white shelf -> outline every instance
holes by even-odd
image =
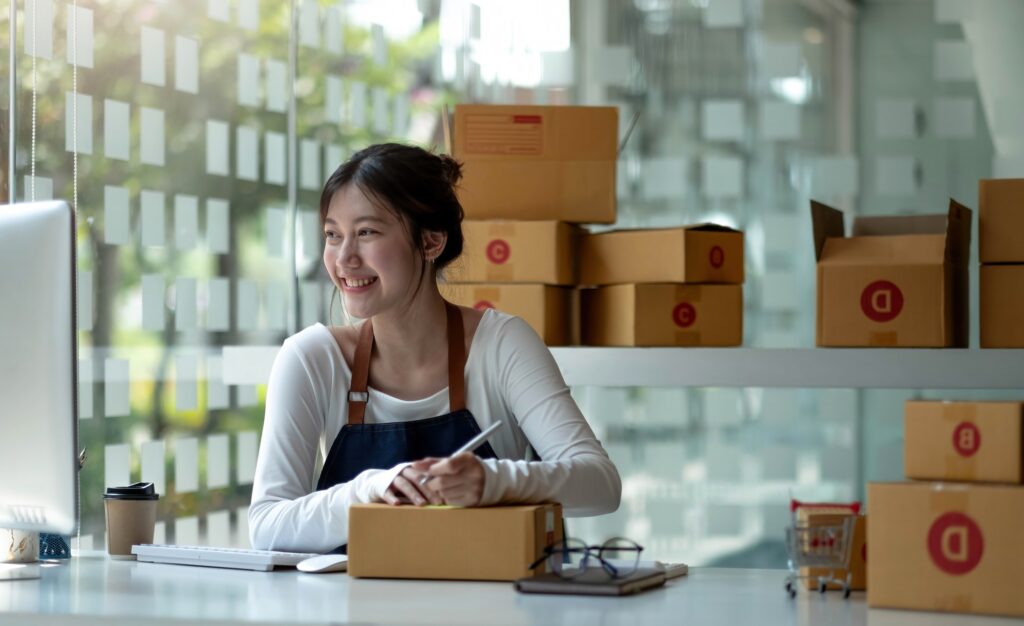
[[[934,349],[826,349],[714,348],[634,348],[564,347],[551,349],[568,385],[686,387],[848,388],[947,389],[1024,389],[1024,350]]]

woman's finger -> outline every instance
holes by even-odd
[[[392,487],[399,493],[405,496],[409,501],[418,506],[423,505],[427,503],[427,499],[420,490],[418,486],[408,479],[403,474],[399,474],[392,483]]]

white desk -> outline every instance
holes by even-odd
[[[45,568],[40,579],[0,583],[0,624],[86,624],[159,626],[187,621],[215,623],[414,624],[554,624],[588,626],[621,624],[627,626],[682,624],[689,626],[805,624],[836,626],[868,624],[875,626],[913,626],[931,624],[1004,624],[1012,621],[928,613],[868,610],[861,592],[844,601],[838,593],[801,593],[792,601],[783,590],[783,571],[767,570],[696,569],[687,577],[672,581],[664,588],[625,598],[526,595],[515,592],[510,583],[483,583],[352,579],[345,574],[303,574],[291,569],[265,573],[108,560],[98,554],[76,557],[66,565]]]

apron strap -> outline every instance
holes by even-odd
[[[348,394],[348,424],[363,424],[366,406],[368,399],[368,382],[370,359],[374,341],[372,326],[372,319],[366,319],[361,328],[353,363],[351,385]]]
[[[450,412],[455,412],[465,409],[465,366],[466,360],[465,339],[462,315],[459,307],[446,301],[448,348],[448,379]]]
[[[465,409],[465,387],[464,374],[466,359],[464,327],[461,312],[458,307],[446,301],[447,332],[448,338],[448,379],[450,411],[455,412]],[[348,395],[348,424],[355,425],[363,424],[368,396],[368,383],[369,369],[374,339],[372,327],[372,319],[367,319],[361,327],[352,368],[352,380]]]

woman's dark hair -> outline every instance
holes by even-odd
[[[385,143],[370,146],[356,153],[334,171],[325,184],[320,201],[320,220],[323,227],[333,195],[348,185],[353,184],[374,204],[397,215],[407,228],[414,247],[421,250],[424,231],[444,232],[447,236],[446,245],[433,264],[438,273],[462,253],[464,242],[461,226],[463,209],[456,195],[455,188],[462,175],[462,165],[448,155],[437,155],[418,147],[394,143]]]

